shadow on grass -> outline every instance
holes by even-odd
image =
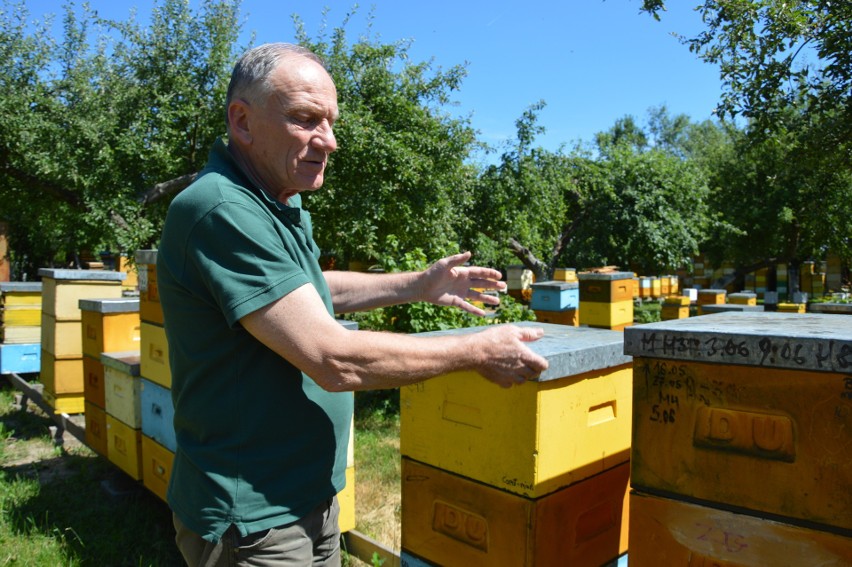
[[[27,464],[0,468],[0,478],[7,484],[17,478],[39,480],[39,489],[7,501],[5,515],[10,530],[25,537],[35,532],[61,541],[68,564],[89,566],[182,566],[183,562],[175,545],[171,513],[165,503],[103,457],[92,454],[64,453]]]

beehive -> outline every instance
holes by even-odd
[[[532,295],[530,306],[533,310],[548,311],[556,311],[573,310],[577,308],[579,304],[579,288],[578,283],[555,281],[532,283]]]
[[[69,394],[58,394],[51,391],[45,387],[42,393],[43,399],[50,407],[54,409],[54,413],[59,414],[76,414],[84,412],[85,406],[85,400],[82,394],[73,393]]]
[[[632,300],[613,303],[591,302],[581,301],[579,310],[580,320],[580,324],[592,327],[620,330],[633,324],[634,312]]]
[[[174,452],[164,447],[149,437],[142,435],[141,440],[141,469],[143,485],[162,500],[166,502],[166,495],[174,459]]]
[[[32,344],[41,342],[41,293],[42,286],[40,282],[0,282],[0,336],[0,340],[5,344]],[[20,351],[14,349],[7,351],[7,356]],[[27,370],[24,372],[39,372],[35,370]]]
[[[577,309],[567,309],[562,311],[556,311],[538,310],[534,311],[537,321],[543,323],[557,324],[564,325],[579,326],[579,317]]]
[[[690,299],[686,296],[670,296],[665,299],[661,308],[661,320],[667,320],[685,318],[689,317],[689,311]]]
[[[106,424],[106,414],[103,408],[96,405],[87,400],[85,402],[85,439],[86,445],[98,453],[103,456],[107,456],[108,446],[108,442]]]
[[[106,412],[129,427],[136,429],[141,429],[142,416],[141,407],[141,383],[139,377],[139,351],[127,351],[116,353],[105,353],[100,356],[104,368],[105,408]]]
[[[576,282],[577,278],[576,269],[572,268],[557,267],[554,271],[553,279],[557,281],[568,282]]]
[[[168,346],[164,328],[162,326],[149,323],[143,321],[140,326],[140,364],[141,376],[166,388],[171,388],[171,373]]]
[[[732,293],[727,296],[728,302],[732,304],[753,306],[757,305],[757,293],[738,292],[740,293]]]
[[[807,309],[807,303],[778,303],[777,306],[777,312],[796,313],[805,313]]]
[[[629,567],[658,567],[662,566],[687,567],[790,566],[805,566],[844,567],[852,564],[852,538],[804,527],[681,501],[657,497],[633,492],[630,497]]]
[[[173,423],[174,409],[171,397],[171,390],[145,378],[140,378],[140,394],[141,398],[140,409],[142,416],[141,426],[144,435],[152,439],[172,452],[176,451],[176,441]]]
[[[473,372],[456,372],[401,388],[401,454],[407,457],[526,497],[539,497],[627,461],[629,451],[631,411],[631,359],[624,355],[621,334],[615,331],[526,322],[517,325],[540,327],[546,331],[544,337],[527,345],[549,361],[549,368],[538,378],[508,389],[501,388]],[[428,333],[422,336],[437,336],[468,333],[481,327]],[[553,433],[571,431],[570,435]]]
[[[41,365],[40,343],[31,343],[29,344],[0,344],[0,374],[21,373],[35,373],[40,371]]]
[[[83,370],[83,358],[58,359],[49,351],[41,350],[40,380],[44,387],[45,391],[49,391],[54,394],[69,394],[83,396],[82,382]]]
[[[582,273],[578,276],[580,280],[580,304],[579,308],[580,324],[594,327],[620,330],[633,323],[633,274],[629,272],[608,272],[604,273]],[[653,289],[653,278],[650,285]]]
[[[54,317],[58,321],[74,320],[81,321],[81,313],[79,307],[79,299],[103,298],[121,298],[122,294],[121,282],[126,276],[120,272],[95,270],[70,270],[41,268],[38,273],[42,280],[42,308],[43,312]]]
[[[634,356],[632,465],[631,484],[637,490],[701,500],[722,508],[735,507],[749,512],[828,526],[832,529],[852,530],[852,383],[852,319],[843,315],[831,315],[740,312],[648,324],[625,331],[625,352]]]
[[[698,305],[719,304],[725,304],[727,291],[723,289],[701,289],[697,291],[697,300]]]
[[[71,358],[82,359],[82,328],[80,320],[58,320],[52,315],[42,312],[41,319],[41,347],[56,358],[66,359]]]
[[[614,303],[633,299],[633,278],[630,272],[615,272],[613,273],[586,273],[580,275],[579,289],[580,301],[595,302]]]
[[[107,456],[109,460],[134,479],[142,480],[142,458],[141,449],[142,439],[141,430],[132,428],[107,413],[106,416],[107,438],[108,443]]]
[[[163,314],[158,292],[156,267],[157,259],[157,250],[138,250],[135,255],[139,292],[139,308],[141,321],[163,325]]]
[[[628,516],[627,506],[629,465],[625,463],[538,499],[528,499],[403,457],[402,468],[402,548],[434,564],[497,567],[517,567],[542,565],[601,566],[615,559],[627,550]]]
[[[86,401],[91,403],[103,410],[105,409],[105,396],[104,369],[100,357],[96,358],[86,355],[82,358],[84,378],[84,397]]]
[[[139,299],[118,298],[120,299],[83,299],[78,302],[81,311],[82,333],[82,354],[97,358],[104,352],[120,352],[140,349],[140,332]]]

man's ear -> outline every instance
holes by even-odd
[[[253,138],[250,127],[250,115],[251,109],[249,103],[241,99],[235,99],[230,102],[228,109],[229,137],[238,141],[244,145],[250,144]]]

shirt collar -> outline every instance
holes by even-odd
[[[210,151],[227,171],[229,177],[238,178],[242,184],[260,197],[267,206],[294,225],[301,225],[301,195],[297,194],[288,199],[288,204],[282,203],[271,196],[268,192],[258,185],[253,180],[242,168],[228,149],[223,140],[218,138]]]

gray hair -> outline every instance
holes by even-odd
[[[226,96],[225,115],[226,126],[230,127],[228,117],[228,109],[232,100],[241,97],[252,103],[260,101],[272,91],[268,79],[283,59],[290,57],[305,57],[318,63],[324,67],[324,63],[321,58],[308,49],[299,45],[286,43],[268,43],[253,48],[242,55],[235,65],[231,77]]]

